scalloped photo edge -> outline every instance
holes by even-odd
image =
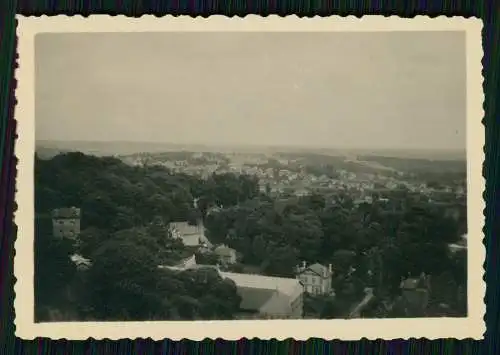
[[[484,276],[485,249],[483,239],[485,201],[482,196],[485,188],[485,181],[482,175],[484,157],[485,131],[482,123],[484,99],[482,69],[482,20],[474,18],[417,16],[413,18],[387,17],[382,16],[344,17],[337,16],[309,18],[249,15],[243,18],[236,17],[212,16],[207,18],[183,16],[143,16],[136,18],[121,16],[93,15],[86,18],[79,16],[43,16],[37,17],[17,16],[18,64],[15,74],[17,80],[15,118],[18,128],[15,154],[18,160],[15,198],[18,206],[14,219],[18,229],[15,245],[14,272],[17,280],[14,285],[16,337],[30,340],[37,337],[78,340],[90,338],[99,339],[130,339],[143,338],[180,340],[184,339],[197,340],[222,338],[228,340],[244,338],[305,340],[311,338],[351,340],[368,339],[448,338],[465,339],[482,339],[486,330],[484,318],[486,308],[484,301],[486,286]],[[463,318],[353,319],[335,319],[196,321],[87,322],[57,322],[37,323],[34,319],[34,191],[35,114],[35,36],[40,33],[161,32],[384,32],[388,31],[464,31],[466,39],[467,96],[466,121],[467,188],[468,253],[468,316]]]

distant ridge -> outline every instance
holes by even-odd
[[[304,152],[337,156],[345,156],[366,155],[416,159],[443,160],[465,160],[466,156],[465,151],[449,150],[401,149],[373,149],[349,148],[345,149],[339,148],[304,147],[298,146],[275,146],[207,144],[184,144],[157,142],[138,142],[116,141],[109,142],[103,141],[58,141],[40,140],[36,142],[36,151],[40,156],[49,157],[64,152],[79,151],[83,153],[99,156],[118,155],[126,155],[143,152],[146,153],[156,153],[172,151],[215,152],[263,153],[277,153]]]

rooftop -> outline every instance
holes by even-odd
[[[211,245],[210,241],[206,237],[204,234],[203,226],[191,225],[187,222],[173,222],[169,224],[169,228],[177,230],[180,234],[184,245],[189,246],[197,246],[204,243],[209,246]]]
[[[217,247],[216,247],[214,251],[216,254],[224,256],[229,256],[234,253],[235,253],[235,250],[225,245],[221,245]]]
[[[323,265],[319,263],[315,263],[309,266],[302,266],[298,268],[298,272],[301,273],[307,270],[311,270],[312,271],[320,276],[324,276],[329,270],[328,267]]]
[[[169,224],[170,228],[175,228],[179,233],[183,235],[187,235],[200,234],[200,226],[196,225],[191,225],[187,222],[173,222]]]
[[[256,274],[248,274],[225,272],[220,272],[221,277],[233,280],[238,287],[271,290],[276,290],[288,296],[292,299],[294,299],[303,292],[303,288],[298,279],[290,278],[286,278],[265,276]]]
[[[87,259],[82,256],[78,254],[74,254],[70,256],[71,261],[77,265],[91,266],[92,263],[90,259]]]
[[[421,278],[410,278],[406,279],[401,282],[400,287],[403,289],[410,290],[423,289],[427,288],[425,282],[426,282],[424,278],[420,277]]]
[[[317,263],[310,265],[308,268],[319,275],[324,275],[325,271],[328,271],[327,267],[321,264]]]
[[[52,212],[52,217],[55,218],[79,218],[81,212],[80,208],[72,207],[68,208],[62,208],[54,209]]]
[[[266,305],[277,291],[275,290],[254,288],[242,287],[237,288],[238,293],[242,299],[240,304],[240,308],[244,310],[259,310]]]
[[[285,315],[289,314],[291,310],[290,301],[287,296],[275,291],[265,304],[260,307],[260,313],[266,314],[281,315]]]

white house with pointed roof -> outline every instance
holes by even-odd
[[[304,261],[303,264],[297,268],[296,278],[300,280],[304,287],[304,291],[310,294],[317,295],[333,294],[332,283],[332,277],[333,273],[331,264],[327,267],[321,264],[317,263],[307,266]]]

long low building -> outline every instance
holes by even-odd
[[[250,315],[254,315],[259,318],[277,318],[281,319],[292,318],[302,318],[303,312],[303,287],[299,280],[290,278],[272,277],[253,274],[247,274],[224,272],[219,272],[221,277],[229,279],[235,282],[238,293],[242,299],[240,306],[242,312]]]
[[[242,313],[237,316],[241,318],[260,319],[300,319],[303,315],[303,298],[304,288],[300,280],[293,278],[272,277],[255,274],[247,274],[227,272],[222,272],[217,266],[196,264],[195,257],[193,256],[184,260],[176,266],[158,266],[161,268],[177,271],[181,271],[197,269],[208,267],[215,269],[222,278],[231,280],[235,283],[238,293],[241,298],[240,309]]]

